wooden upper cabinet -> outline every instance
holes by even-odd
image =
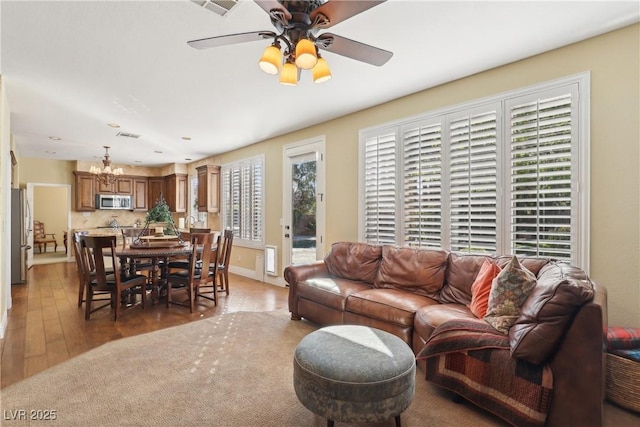
[[[220,210],[220,166],[210,165],[205,165],[197,168],[198,188],[198,211],[201,212],[218,213]]]
[[[153,208],[158,200],[161,194],[166,198],[165,189],[165,177],[154,177],[152,178],[148,178],[148,209]]]
[[[187,174],[173,174],[165,177],[165,199],[171,212],[175,212],[182,213],[187,212],[187,203],[188,185]]]
[[[133,178],[133,210],[146,211],[149,209],[148,200],[148,178]]]
[[[129,195],[133,195],[133,178],[129,177],[120,177],[116,182],[112,184],[98,183],[98,194],[110,194]]]
[[[74,172],[75,176],[75,188],[76,210],[79,211],[95,211],[95,193],[96,183],[95,176],[87,172]]]

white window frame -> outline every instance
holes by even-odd
[[[263,249],[265,244],[265,208],[266,204],[265,197],[266,180],[265,161],[265,155],[256,156],[224,164],[221,167],[221,225],[223,229],[228,229],[232,228],[229,222],[229,212],[231,208],[232,200],[230,190],[226,185],[226,175],[232,171],[236,171],[244,169],[248,167],[252,169],[258,167],[261,172],[261,186],[256,188],[259,192],[260,204],[260,211],[255,219],[258,225],[259,229],[249,229],[249,234],[259,236],[254,239],[248,239],[238,234],[238,230],[234,230],[234,246]],[[239,214],[240,218],[239,223],[251,224],[253,221],[246,217],[251,215],[251,206],[241,206]],[[240,195],[238,203],[241,203],[242,195]]]
[[[402,131],[406,126],[416,122],[434,123],[440,120],[444,131],[449,125],[449,118],[461,112],[480,110],[492,104],[498,105],[498,130],[497,171],[496,230],[498,235],[496,254],[501,255],[510,254],[510,234],[509,196],[505,194],[509,189],[509,158],[508,154],[510,137],[508,129],[509,113],[506,109],[509,102],[513,99],[564,88],[568,91],[574,91],[575,99],[572,103],[572,141],[577,142],[573,146],[571,154],[572,199],[571,218],[571,262],[589,273],[590,218],[589,214],[590,196],[589,182],[590,178],[590,72],[583,72],[578,74],[539,84],[452,106],[360,130],[359,135],[359,240],[363,242],[367,241],[365,231],[365,164],[364,147],[365,141],[369,138],[395,131],[397,136],[396,152],[399,164],[396,173],[396,183],[402,183],[403,166],[402,161]],[[449,226],[449,209],[444,190],[449,188],[448,163],[448,150],[443,149],[442,187],[443,189],[441,230],[446,230]],[[404,214],[402,210],[404,188],[397,188],[397,206],[395,244],[403,245]],[[443,249],[450,249],[448,235],[443,232],[442,245]],[[443,139],[443,146],[449,143],[447,134]]]

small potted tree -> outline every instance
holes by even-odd
[[[154,229],[161,228],[167,233],[173,231],[168,228],[168,224],[172,223],[172,218],[170,210],[162,194],[160,194],[159,198],[154,205],[148,212],[146,216],[146,222],[149,229]]]

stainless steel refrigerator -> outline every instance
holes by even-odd
[[[27,241],[31,221],[30,212],[26,195],[26,190],[20,189],[11,189],[11,284],[25,283],[26,279],[27,251],[28,250]]]

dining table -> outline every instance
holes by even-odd
[[[135,274],[136,270],[136,264],[141,260],[148,260],[152,263],[151,274],[151,302],[156,303],[160,300],[161,287],[164,286],[168,271],[168,262],[170,258],[178,257],[182,256],[187,257],[193,252],[193,245],[189,242],[184,242],[177,240],[165,240],[163,241],[150,241],[135,243],[124,243],[120,246],[116,248],[116,255],[119,258],[121,271],[125,276]],[[212,246],[212,252],[211,259],[217,259],[217,246]]]

